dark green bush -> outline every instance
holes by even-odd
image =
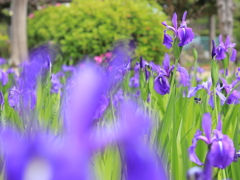
[[[154,2],[150,4],[145,0],[106,0],[102,1],[98,0],[74,0],[69,7],[62,5],[57,7],[53,6],[50,6],[42,10],[34,12],[34,17],[28,20],[28,34],[29,48],[32,48],[43,43],[50,42],[59,45],[65,60],[72,58],[76,60],[86,55],[95,56],[110,50],[114,43],[119,40],[128,39],[132,40],[137,47],[135,51],[135,57],[143,56],[146,60],[160,60],[164,53],[167,49],[162,44],[164,26],[160,23],[166,20],[167,16],[162,12],[162,8]]]

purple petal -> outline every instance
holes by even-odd
[[[235,150],[234,145],[232,141],[229,137],[225,135],[221,135],[222,137],[221,139],[217,138],[217,139],[213,141],[209,154],[209,160],[211,163],[213,167],[217,167],[223,169],[230,165],[232,162],[235,154]],[[218,131],[219,135],[220,134],[222,133]]]
[[[184,86],[187,86],[189,82],[189,76],[188,71],[183,67],[179,65],[181,64],[178,64],[178,66],[177,70],[180,74],[181,82]]]
[[[187,11],[185,11],[182,18],[182,21],[186,21]]]
[[[220,33],[219,38],[219,44],[222,43],[222,35]]]
[[[172,46],[173,39],[172,38],[170,35],[166,34],[166,31],[164,31],[163,45],[164,45],[168,48],[166,49],[170,49]]]
[[[212,40],[212,60],[213,58],[216,54],[216,49],[214,40]]]
[[[183,46],[191,42],[194,38],[194,34],[192,30],[192,28],[184,27],[182,28],[178,28],[178,35],[180,42],[178,45],[179,46]]]
[[[1,73],[0,80],[1,78],[2,86],[5,86],[7,84],[8,80],[8,74],[2,71],[0,73]]]
[[[220,98],[221,102],[221,104],[224,104],[225,100],[226,102],[226,97],[221,93],[219,88],[216,88],[216,93],[219,98]]]
[[[168,54],[166,53],[165,52],[164,61],[162,63],[164,69],[167,73],[169,71],[170,63],[170,59]]]
[[[236,49],[233,48],[232,50],[232,54],[230,58],[230,59],[232,62],[236,60],[237,53]]]
[[[202,123],[202,127],[206,136],[208,140],[208,145],[211,141],[211,136],[212,126],[211,117],[210,113],[205,113],[203,116]]]
[[[208,103],[212,108],[213,110],[214,108],[214,102],[213,95],[210,95],[210,97]]]
[[[201,85],[196,86],[198,87],[191,87],[188,92],[188,96],[187,97],[189,98],[195,96],[198,90],[202,89],[204,87]]]
[[[177,29],[177,16],[176,11],[173,15],[172,19],[172,23],[176,31]]]
[[[230,38],[229,34],[226,38],[225,45],[226,48],[230,45],[231,41],[230,43]]]
[[[158,93],[162,95],[169,94],[170,90],[170,85],[168,81],[164,76],[161,75],[157,77],[156,78],[154,82],[154,90]]]
[[[199,159],[196,154],[195,151],[197,145],[198,137],[203,133],[199,130],[198,129],[192,141],[192,145],[190,146],[188,150],[189,158],[191,161],[199,165],[203,165],[203,164]]]
[[[216,49],[216,58],[217,60],[221,60],[225,58],[226,58],[226,52],[223,46],[219,45]]]

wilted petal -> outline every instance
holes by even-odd
[[[202,123],[202,127],[206,136],[208,140],[208,144],[210,144],[211,140],[211,134],[212,124],[211,117],[210,113],[205,113],[203,116]]]
[[[178,64],[177,70],[180,74],[180,76],[181,80],[180,80],[183,85],[186,86],[188,85],[189,81],[189,76],[188,71],[183,67],[179,65],[181,64]]]
[[[171,36],[165,33],[167,32],[164,31],[163,45],[165,45],[169,50],[172,46],[172,44],[173,40]]]
[[[198,137],[203,133],[199,130],[198,129],[192,141],[192,145],[189,147],[188,152],[189,157],[191,161],[199,165],[203,165],[203,164],[199,159],[196,154],[195,151],[197,145]]]
[[[186,45],[191,42],[192,42],[192,41],[194,38],[194,34],[192,30],[192,28],[184,27],[182,28],[178,28],[178,35],[180,42],[178,45],[178,46],[182,46]]]
[[[232,50],[232,54],[230,58],[230,59],[232,62],[236,60],[237,53],[236,49],[233,48]]]
[[[154,82],[154,90],[158,93],[162,95],[169,94],[170,90],[170,85],[168,81],[164,76],[161,75],[157,77],[156,78]]]

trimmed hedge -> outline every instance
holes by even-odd
[[[30,48],[35,47],[43,43],[47,43],[51,42],[60,46],[64,60],[72,59],[77,60],[87,55],[93,56],[102,54],[110,50],[114,43],[119,40],[128,39],[136,45],[135,57],[143,56],[145,59],[159,61],[167,50],[162,44],[163,38],[163,32],[165,28],[161,23],[167,19],[160,6],[154,2],[150,3],[146,0],[106,0],[102,1],[98,0],[74,0],[69,7],[64,5],[58,6],[50,6],[44,9],[34,12],[34,17],[28,19],[28,40]]]

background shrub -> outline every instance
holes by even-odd
[[[164,26],[160,23],[166,20],[167,16],[162,12],[162,8],[157,4],[153,2],[151,4],[145,0],[106,0],[102,1],[98,0],[75,0],[68,6],[62,5],[57,7],[53,6],[34,12],[34,17],[28,20],[28,36],[29,48],[35,47],[43,43],[49,42],[60,45],[62,57],[67,61],[71,58],[74,60],[78,60],[86,55],[95,56],[109,51],[114,43],[119,40],[128,39],[136,46],[134,57],[143,56],[145,59],[159,61],[167,49],[162,44]]]

